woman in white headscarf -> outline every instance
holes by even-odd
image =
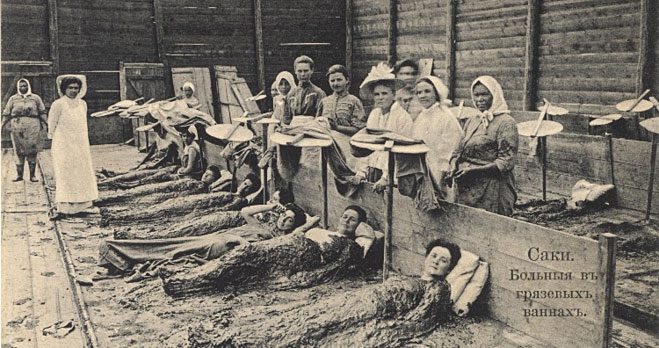
[[[285,103],[286,97],[288,93],[292,88],[297,87],[293,76],[290,72],[286,71],[282,71],[277,75],[273,85],[277,88],[278,95],[273,97],[273,117],[280,120],[283,120],[285,109]]]
[[[3,118],[3,128],[6,123],[10,122],[11,138],[16,162],[17,176],[13,181],[15,182],[23,180],[24,168],[24,164],[27,159],[30,173],[30,181],[34,183],[38,181],[35,175],[37,155],[42,148],[43,144],[42,123],[46,124],[46,112],[44,104],[41,98],[37,95],[32,93],[28,80],[21,78],[17,83],[17,94],[13,95],[8,101],[2,114]]]
[[[518,147],[518,133],[515,121],[510,115],[500,84],[492,76],[482,76],[474,80],[471,86],[472,99],[475,106],[480,112],[480,116],[468,119],[465,125],[465,137],[451,158],[452,174],[458,185],[457,201],[460,203],[487,210],[499,214],[510,216],[517,197],[516,193],[513,173]]]
[[[415,90],[419,102],[423,108],[414,122],[412,136],[417,139],[423,140],[430,150],[426,157],[427,164],[434,182],[438,189],[446,196],[448,190],[443,186],[444,178],[449,171],[449,161],[453,152],[458,146],[464,135],[458,121],[448,108],[448,89],[439,78],[432,76],[426,76],[417,80]]]
[[[188,108],[199,109],[201,105],[198,99],[194,96],[195,90],[194,84],[193,83],[188,81],[183,84],[182,89],[184,93],[184,95],[180,97],[182,101],[184,101],[186,105]]]
[[[48,117],[48,138],[52,139],[51,153],[52,157],[56,186],[55,200],[57,205],[51,212],[51,218],[56,219],[68,215],[87,211],[92,205],[92,201],[98,198],[96,178],[92,164],[91,153],[88,136],[87,119],[87,103],[81,99],[86,94],[86,78],[82,75],[63,75],[58,77],[56,81],[60,98],[53,102]]]

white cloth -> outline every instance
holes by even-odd
[[[98,198],[96,178],[93,168],[87,128],[87,103],[81,99],[86,88],[83,75],[81,93],[74,99],[64,96],[53,102],[48,116],[49,134],[52,138],[51,152],[53,163],[56,186],[56,193],[55,198],[56,202],[79,203],[92,201]]]
[[[485,75],[479,77],[473,81],[471,87],[472,101],[475,107],[478,109],[476,101],[473,95],[473,91],[476,84],[481,83],[489,90],[493,97],[492,105],[488,110],[481,112],[479,116],[484,127],[487,128],[487,127],[494,117],[502,114],[506,114],[510,113],[509,109],[505,100],[502,87],[492,76]]]
[[[384,129],[406,136],[411,136],[412,132],[413,122],[409,114],[399,104],[394,103],[391,108],[389,113],[382,115],[382,108],[376,108],[371,111],[368,118],[366,127],[372,129]],[[368,167],[376,168],[381,170],[386,177],[388,169],[388,154],[383,151],[376,151],[358,162],[357,174],[366,177],[366,171]]]
[[[279,92],[279,93],[283,93],[279,90],[279,85],[281,81],[282,80],[286,80],[290,85],[290,89],[292,89],[297,86],[296,85],[293,75],[289,72],[287,71],[281,71],[276,77],[274,84]],[[284,93],[282,95],[285,97]]]
[[[465,317],[469,312],[473,304],[481,293],[489,276],[489,267],[488,263],[479,260],[479,264],[468,283],[466,285],[463,291],[459,296],[458,300],[453,303],[453,310],[456,315],[460,317]]]
[[[422,111],[414,122],[412,134],[413,138],[421,140],[431,149],[426,156],[426,160],[431,174],[438,184],[440,172],[447,172],[449,169],[449,161],[454,150],[459,146],[460,142],[465,135],[458,121],[452,113],[444,106],[439,103],[435,103],[429,108]]]

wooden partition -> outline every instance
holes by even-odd
[[[478,254],[490,265],[490,285],[485,299],[492,317],[525,334],[557,347],[604,347],[609,336],[612,297],[611,286],[614,272],[613,239],[600,242],[568,234],[468,207],[446,203],[441,212],[429,214],[418,211],[411,199],[395,193],[393,219],[393,267],[395,271],[411,275],[418,275],[422,266],[426,242],[439,237],[456,242],[463,248]],[[350,200],[338,195],[334,185],[329,185],[329,227],[334,228],[343,209],[349,204],[359,204],[367,210],[370,223],[380,229],[384,228],[385,195],[374,194],[368,186]],[[298,203],[310,214],[320,214],[322,203],[318,195],[320,182],[316,163],[307,163],[291,183]],[[561,260],[543,260],[549,257]]]

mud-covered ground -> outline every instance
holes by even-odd
[[[126,283],[123,278],[94,281],[92,286],[84,286],[82,292],[100,347],[168,347],[185,346],[189,327],[206,326],[210,329],[216,325],[238,327],[243,320],[252,320],[259,317],[265,321],[278,311],[312,303],[331,294],[348,291],[380,280],[378,273],[360,278],[348,279],[301,290],[281,291],[256,290],[244,293],[229,293],[173,299],[164,293],[160,279],[143,280],[137,283]],[[531,338],[526,337],[491,319],[478,318],[456,319],[445,324],[426,337],[410,343],[411,347],[535,347],[542,346]],[[76,274],[81,283],[86,283],[97,273],[98,245],[103,239],[112,238],[112,229],[98,227],[99,216],[59,221],[59,229],[72,256]],[[136,164],[141,155],[135,152],[133,147],[113,145],[93,147],[95,167],[123,171]],[[659,340],[620,323],[614,323],[614,346],[650,347],[659,345]],[[627,278],[618,277],[617,296],[628,296],[632,299],[643,298],[640,294],[650,299],[655,295],[645,288],[637,288],[639,283],[631,275]],[[629,264],[622,255],[618,262],[618,273],[639,272],[639,258],[632,255]],[[45,163],[44,173],[52,187],[52,172]],[[648,257],[648,271],[657,270],[655,261]],[[48,153],[45,153],[42,163],[49,161]],[[565,223],[562,229],[573,227]]]
[[[552,220],[543,219],[541,213],[534,217],[531,213],[545,209],[551,211],[560,211],[560,199],[550,199],[551,207],[541,204],[523,209],[517,208],[515,218],[531,222],[551,228],[583,237],[597,239],[601,233],[614,233],[618,238],[617,245],[618,249],[616,261],[616,281],[615,298],[619,301],[656,315],[659,311],[659,224],[656,220],[649,223],[643,222],[644,214],[640,212],[610,208],[605,208],[574,216]],[[535,197],[528,195],[521,195],[518,205],[528,202]]]

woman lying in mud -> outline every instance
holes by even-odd
[[[244,225],[247,221],[256,219],[258,223],[266,223],[270,221],[277,221],[280,215],[285,210],[284,206],[290,203],[294,203],[294,197],[291,191],[283,189],[279,191],[274,192],[272,198],[267,204],[244,207],[239,211],[219,211],[207,214],[191,219],[187,219],[170,226],[159,229],[119,231],[115,232],[115,239],[159,239],[183,237],[198,236],[205,235]]]
[[[208,193],[210,185],[220,178],[220,169],[216,166],[209,166],[202,176],[200,180],[192,178],[184,178],[174,181],[149,184],[121,191],[104,191],[95,203],[98,207],[121,204],[130,202],[132,204],[156,204],[175,197],[181,197],[201,193]]]
[[[136,275],[127,280],[131,281],[154,275],[158,268],[166,264],[191,262],[196,265],[217,258],[237,246],[267,239],[291,233],[296,228],[303,225],[306,221],[306,216],[302,209],[293,204],[287,204],[278,220],[265,223],[253,223],[227,231],[222,231],[203,236],[144,240],[110,240],[102,242],[99,248],[99,266],[109,269],[107,274],[127,274],[133,271]]]
[[[234,193],[230,192],[216,192],[196,194],[180,198],[173,198],[141,210],[132,210],[116,212],[101,208],[101,227],[109,226],[146,225],[157,229],[154,225],[166,226],[178,221],[183,218],[189,218],[201,216],[219,211],[229,211],[238,210],[247,205],[247,196],[260,188],[260,180],[252,173],[249,173]]]
[[[307,287],[325,282],[331,279],[347,275],[359,265],[364,251],[355,241],[357,228],[360,223],[366,221],[366,213],[360,206],[348,206],[339,220],[336,233],[320,229],[312,229],[304,234],[296,233],[256,243],[246,244],[201,267],[172,274],[162,274],[165,292],[171,296],[178,297],[199,293],[209,293],[229,290],[244,290],[257,286],[265,286],[280,289]]]
[[[401,346],[413,339],[429,333],[449,318],[451,311],[450,287],[445,278],[461,257],[460,247],[438,239],[428,243],[421,278],[394,276],[382,283],[369,285],[354,291],[347,291],[320,299],[308,305],[284,308],[280,307],[263,307],[264,315],[258,311],[247,313],[235,312],[250,318],[233,318],[241,321],[241,325],[225,328],[216,327],[210,328],[194,327],[189,330],[189,342],[191,347],[222,347],[269,346],[288,347],[311,346],[362,347],[388,347]],[[259,316],[258,321],[251,316]]]

